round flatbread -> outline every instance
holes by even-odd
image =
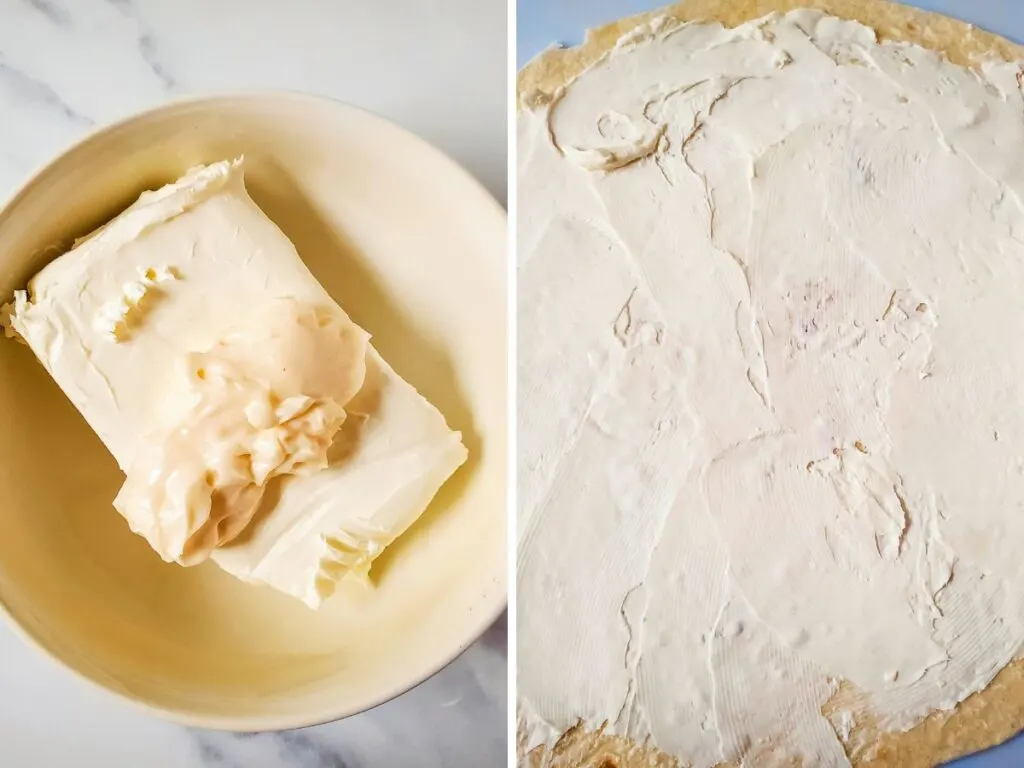
[[[910,42],[942,53],[952,62],[969,67],[993,56],[1008,61],[1024,60],[1024,48],[998,36],[944,16],[878,0],[693,0],[621,20],[588,32],[585,43],[572,49],[548,49],[518,72],[517,85],[520,110],[543,105],[613,47],[624,34],[655,17],[663,15],[676,22],[715,21],[732,26],[773,13],[809,7],[874,28],[880,39]],[[967,698],[951,711],[934,713],[907,732],[879,734],[870,723],[858,722],[859,739],[851,739],[847,745],[851,762],[857,766],[912,768],[916,766],[931,766],[998,744],[1024,728],[1024,658],[1005,667],[984,690]],[[519,740],[520,764],[532,768],[573,768],[658,768],[678,765],[677,761],[648,744],[576,727],[565,732],[553,748],[539,747],[527,752],[522,729]],[[839,705],[844,693],[843,688],[827,706]]]

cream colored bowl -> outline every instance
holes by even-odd
[[[99,131],[54,161],[26,184],[0,213],[0,297],[8,297],[60,249],[125,208],[144,189],[159,187],[195,165],[245,154],[250,195],[292,240],[311,270],[356,322],[369,330],[380,353],[463,433],[470,459],[445,486],[421,520],[382,555],[372,570],[374,589],[346,583],[318,612],[266,588],[244,585],[209,564],[189,569],[163,564],[110,505],[122,480],[115,462],[25,346],[0,338],[0,602],[26,635],[72,670],[168,718],[207,727],[250,730],[296,727],[354,714],[406,690],[451,661],[497,617],[506,601],[506,224],[503,211],[463,170],[417,138],[374,116],[341,104],[297,94],[254,94],[192,100],[162,107]]]

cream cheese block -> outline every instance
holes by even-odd
[[[175,183],[142,195],[133,206],[40,271],[9,308],[8,328],[23,339],[115,457],[128,479],[113,503],[135,532],[144,536],[163,559],[189,566],[209,559],[243,581],[269,585],[316,608],[349,574],[365,574],[373,560],[420,516],[442,484],[467,458],[460,434],[449,429],[443,416],[393,371],[369,343],[369,335],[350,320],[304,265],[291,242],[263,213],[245,191],[242,160],[195,168]]]

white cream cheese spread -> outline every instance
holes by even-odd
[[[521,718],[532,746],[551,741],[577,722],[652,743],[689,763],[849,765],[843,743],[858,738],[863,725],[899,731],[983,688],[1020,651],[1024,632],[1024,408],[1024,304],[1024,103],[1019,66],[999,62],[967,70],[915,45],[877,41],[871,28],[803,9],[727,29],[713,23],[669,24],[662,20],[638,28],[545,105],[519,115],[519,436],[518,675]]]
[[[353,323],[307,270],[287,237],[262,213],[245,191],[241,160],[197,168],[172,185],[142,195],[136,204],[43,269],[8,308],[8,324],[29,346],[113,454],[127,478],[113,505],[164,560],[193,565],[211,559],[242,580],[267,584],[317,607],[345,575],[365,573],[373,559],[421,514],[438,489],[467,456],[459,433],[449,430],[443,417],[377,355],[366,332]],[[279,484],[277,493],[266,493],[271,480]]]

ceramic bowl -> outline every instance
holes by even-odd
[[[296,94],[257,93],[191,100],[160,107],[96,132],[42,169],[0,210],[0,297],[7,298],[74,239],[113,217],[145,189],[156,188],[198,164],[245,155],[247,189],[269,217],[289,236],[312,271],[355,321],[369,331],[379,352],[463,433],[470,459],[443,488],[423,517],[373,564],[371,588],[347,582],[317,611],[264,587],[242,584],[209,563],[191,569],[165,564],[114,510],[111,503],[123,479],[111,456],[25,346],[0,338],[0,604],[27,637],[74,672],[162,716],[192,725],[237,730],[279,729],[313,724],[357,713],[412,687],[453,659],[497,618],[506,602],[506,219],[499,205],[459,167],[420,139],[371,114],[332,101]]]

